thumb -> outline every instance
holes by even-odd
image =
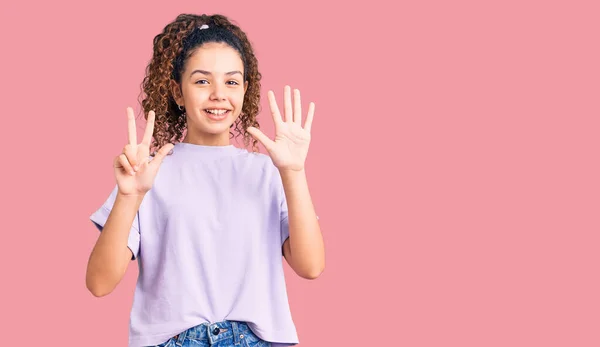
[[[163,160],[166,156],[174,147],[173,143],[168,143],[163,146],[160,149],[156,154],[152,161],[147,165],[152,166],[157,169],[161,164]]]
[[[266,148],[270,148],[273,141],[266,136],[262,131],[257,128],[253,127],[248,127],[247,130],[248,133],[257,140]]]

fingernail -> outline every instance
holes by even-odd
[[[130,175],[134,176],[135,175],[134,171],[130,171]]]
[[[139,167],[136,165],[133,167],[134,171],[138,171]]]

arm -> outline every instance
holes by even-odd
[[[317,218],[311,198],[307,182],[307,178],[304,170],[299,171],[289,170],[280,170],[281,175],[288,208],[289,237],[285,242],[283,246],[283,253],[286,260],[292,269],[300,276],[307,279],[315,279],[321,274],[325,267],[324,243]]]
[[[154,126],[155,114],[153,110],[148,113],[147,123],[142,142],[138,144],[136,132],[135,119],[132,108],[127,108],[128,122],[128,136],[129,140],[122,153],[114,159],[114,170],[118,188],[114,203],[88,261],[86,276],[86,285],[92,294],[99,297],[106,295],[113,291],[124,276],[130,261],[133,259],[134,253],[128,246],[129,237],[134,220],[146,193],[150,190],[161,163],[174,145],[170,143],[163,145],[154,157],[154,159],[150,159],[149,152]]]
[[[275,141],[270,139],[256,127],[248,127],[247,132],[264,145],[281,176],[288,209],[289,238],[283,243],[283,253],[287,262],[298,275],[304,278],[313,279],[319,276],[324,269],[324,246],[320,229],[309,192],[304,166],[308,151],[311,137],[310,133],[314,114],[315,105],[311,101],[304,126],[302,124],[300,93],[298,89],[294,90],[294,102],[292,106],[291,88],[285,85],[284,92],[285,121],[281,116],[273,92],[269,90],[268,95],[271,111],[275,125]]]
[[[95,296],[100,297],[111,293],[124,276],[128,266],[133,256],[132,252],[127,245],[129,233],[133,223],[136,214],[144,196],[125,196],[118,193],[114,205],[108,218],[92,251],[88,262],[86,276],[86,285],[89,291]]]

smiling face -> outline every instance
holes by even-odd
[[[202,45],[188,59],[181,77],[181,86],[174,85],[173,90],[177,104],[185,107],[185,112],[187,116],[187,134],[184,142],[209,145],[228,145],[230,140],[229,132],[232,125],[241,113],[247,84],[244,80],[244,65],[239,53],[227,44],[210,42]]]

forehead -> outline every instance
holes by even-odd
[[[236,70],[243,71],[243,62],[237,50],[224,43],[216,43],[212,42],[203,44],[201,47],[197,48],[187,62],[186,67],[186,71],[192,71],[196,69],[200,69],[215,72],[227,72]]]

